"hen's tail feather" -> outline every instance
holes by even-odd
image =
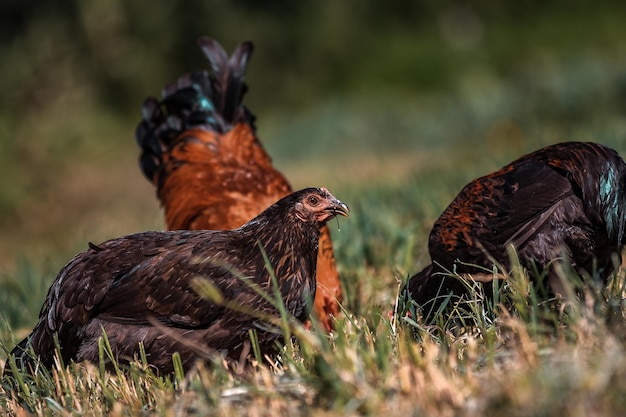
[[[253,49],[252,43],[244,42],[239,45],[230,58],[218,42],[206,37],[201,37],[198,42],[209,62],[211,72],[197,71],[183,76],[162,89],[161,100],[149,96],[144,102],[142,108],[142,120],[136,130],[136,140],[142,151],[140,164],[145,176],[152,181],[161,162],[161,156],[175,141],[178,136],[186,130],[198,127],[219,133],[225,133],[238,123],[248,123],[254,131],[254,116],[242,103],[243,97],[247,89],[244,79],[246,68]]]
[[[198,43],[209,62],[211,67],[212,73],[217,81],[215,84],[216,102],[217,110],[227,122],[231,122],[237,119],[238,114],[241,109],[240,103],[247,89],[247,85],[243,82],[247,65],[253,51],[253,44],[250,42],[243,42],[237,46],[230,59],[218,42],[208,37],[199,37]]]
[[[32,374],[35,368],[36,362],[35,358],[31,356],[30,347],[30,342],[29,338],[25,338],[17,345],[13,349],[10,353],[4,365],[2,379],[6,381],[9,378],[14,377],[14,373],[10,361],[14,359],[16,368],[20,372],[26,372]]]

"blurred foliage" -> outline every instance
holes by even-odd
[[[322,4],[310,0],[297,2],[283,0],[264,2],[241,0],[226,3],[214,1],[163,2],[107,0],[44,2],[34,7],[23,2],[3,2],[2,48],[5,59],[2,74],[2,93],[14,106],[3,105],[3,109],[43,106],[76,88],[93,96],[93,100],[120,116],[135,112],[142,97],[168,80],[205,63],[193,40],[202,33],[215,37],[229,49],[242,40],[251,39],[257,44],[257,52],[249,78],[256,91],[253,103],[275,106],[304,105],[312,100],[358,90],[369,94],[384,88],[409,94],[426,90],[437,91],[454,88],[459,77],[465,78],[468,73],[484,72],[484,77],[536,76],[532,69],[556,70],[562,58],[592,61],[588,55],[606,56],[622,50],[622,23],[625,12],[619,3],[589,5],[585,2],[541,2],[505,3],[491,0],[472,7],[463,3],[397,0],[386,2],[345,1]]]

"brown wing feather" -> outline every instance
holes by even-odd
[[[172,371],[171,353],[179,352],[187,364],[210,351],[223,350],[231,357],[237,358],[249,336],[249,330],[256,330],[260,346],[264,351],[282,337],[275,324],[280,314],[276,303],[265,298],[274,294],[270,269],[274,273],[280,294],[289,315],[303,322],[310,312],[310,301],[315,291],[315,276],[320,228],[336,214],[348,215],[347,207],[326,190],[310,188],[288,195],[239,228],[233,230],[146,232],[113,239],[98,245],[89,244],[89,249],[75,257],[61,270],[48,293],[37,324],[30,335],[10,353],[25,367],[34,366],[22,352],[30,344],[45,366],[52,367],[55,334],[59,339],[63,361],[99,361],[98,341],[105,330],[114,353],[120,360],[130,360],[137,352],[139,342],[143,344],[151,362],[164,372]],[[209,285],[218,296],[206,299],[195,290],[199,282]]]
[[[521,248],[528,240],[547,220],[561,201],[574,197],[570,181],[558,172],[542,162],[531,162],[515,168],[510,165],[490,175],[476,179],[467,185],[444,211],[434,225],[429,238],[429,250],[433,260],[443,265],[450,265],[458,259],[467,259],[476,264],[489,268],[492,264],[492,258],[504,263],[508,256],[507,245],[514,244],[516,248]]]
[[[224,315],[223,307],[199,296],[192,286],[194,277],[210,277],[216,287],[222,289],[227,297],[236,299],[237,292],[245,291],[244,285],[224,268],[223,264],[238,263],[237,268],[243,276],[250,275],[251,264],[241,264],[240,259],[248,259],[239,252],[244,248],[233,245],[231,232],[198,232],[194,234],[187,232],[146,232],[106,242],[77,256],[64,267],[51,289],[41,314],[42,319],[33,333],[32,344],[37,352],[41,352],[44,363],[51,364],[54,350],[52,334],[56,332],[63,343],[65,358],[97,360],[97,340],[103,328],[131,351],[150,334],[160,334],[152,325],[153,320],[167,326],[187,328],[209,328]],[[141,331],[135,337],[125,326]],[[202,258],[198,259],[192,253],[202,251]],[[218,263],[208,262],[213,258],[220,259]]]

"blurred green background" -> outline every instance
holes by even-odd
[[[626,152],[626,7],[623,2],[541,1],[502,2],[382,1],[195,1],[101,0],[29,1],[4,0],[0,6],[0,216],[0,276],[7,280],[25,268],[46,277],[43,291],[69,257],[92,242],[141,230],[163,228],[161,214],[152,188],[139,171],[134,133],[143,99],[185,72],[207,67],[195,40],[200,34],[214,37],[230,52],[239,41],[252,40],[256,47],[246,78],[250,88],[245,101],[257,118],[258,134],[280,168],[297,188],[323,184],[352,206],[354,217],[346,222],[337,238],[341,260],[351,267],[400,268],[403,273],[414,272],[426,260],[425,237],[431,223],[463,184],[543,145],[565,140],[596,140]],[[38,295],[30,309],[37,309],[43,295]]]

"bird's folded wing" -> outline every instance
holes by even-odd
[[[498,216],[496,226],[502,237],[501,242],[505,247],[511,244],[517,247],[523,246],[526,241],[536,233],[539,228],[559,210],[568,209],[566,206],[572,197],[576,198],[575,192],[569,179],[560,172],[542,163],[525,164],[525,165],[512,172],[507,180],[511,184],[510,193],[505,194],[498,209]]]
[[[233,274],[233,267],[224,253],[224,244],[213,236],[210,248],[204,248],[202,256],[193,255],[197,243],[187,242],[182,239],[165,242],[146,240],[145,246],[138,245],[137,241],[104,246],[98,251],[87,251],[83,257],[78,257],[65,268],[66,277],[49,296],[54,298],[48,304],[54,307],[54,314],[63,321],[81,324],[94,317],[119,323],[145,325],[156,320],[166,325],[191,328],[207,326],[221,314],[223,308],[219,303],[198,294],[196,283],[198,279],[207,280],[223,297],[233,297],[246,286],[237,276],[247,273]]]
[[[469,183],[457,196],[445,210],[435,224],[429,239],[429,250],[433,260],[448,264],[458,259],[470,260],[483,258],[485,254],[499,255],[506,254],[506,245],[512,243],[519,246],[550,217],[550,213],[557,208],[562,201],[573,195],[572,186],[568,179],[558,171],[541,162],[530,162],[526,161],[523,166],[514,167],[508,166],[494,173],[477,179]]]

